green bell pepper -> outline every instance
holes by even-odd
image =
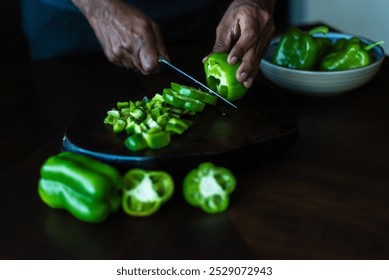
[[[327,34],[330,29],[326,26],[318,26],[313,28],[307,32],[304,32],[296,27],[292,26],[286,30],[286,31],[281,37],[273,57],[273,63],[277,65],[292,69],[303,70],[314,70],[317,66],[322,56],[325,54],[326,50],[331,44],[329,40],[325,38],[316,38],[312,35],[319,33]]]
[[[82,221],[89,222],[100,222],[106,219],[112,213],[117,211],[120,206],[121,176],[117,169],[102,162],[93,159],[87,156],[70,152],[62,152],[57,155],[51,157],[46,160],[42,166],[40,172],[41,176],[38,185],[38,192],[41,199],[50,207],[60,209],[65,209],[75,217]]]
[[[217,167],[209,162],[202,162],[197,168],[193,169],[184,177],[183,186],[183,194],[185,199],[190,205],[201,208],[204,211],[208,213],[219,213],[224,211],[228,208],[229,202],[229,196],[234,190],[236,186],[236,179],[229,169],[222,167]]]
[[[342,40],[339,44],[335,43],[335,51],[328,54],[321,60],[320,66],[320,70],[325,71],[336,71],[349,70],[358,68],[366,66],[372,63],[372,58],[369,52],[372,49],[376,46],[383,44],[383,41],[377,42],[367,45],[357,38],[353,37],[347,41]]]
[[[365,43],[361,41],[358,37],[352,37],[348,39],[344,38],[340,38],[335,41],[332,46],[331,52],[341,51],[341,50],[345,48],[347,44],[356,43],[360,45],[361,47],[365,47],[366,45]]]
[[[204,67],[205,75],[207,86],[224,97],[225,98],[230,101],[234,101],[240,99],[247,93],[248,89],[240,82],[236,78],[236,73],[241,63],[240,61],[233,65],[230,65],[227,61],[228,54],[219,52],[210,54],[204,62]]]
[[[153,214],[159,210],[162,205],[172,197],[174,190],[174,182],[171,176],[167,172],[161,171],[149,171],[137,168],[134,168],[125,173],[123,177],[122,207],[125,213],[132,216],[148,216]]]
[[[205,107],[205,103],[199,100],[181,94],[177,92],[170,88],[164,88],[162,94],[164,100],[169,104],[176,107],[188,110],[194,112],[201,112],[203,111]]]

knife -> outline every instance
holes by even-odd
[[[205,85],[190,75],[181,70],[163,58],[164,57],[159,56],[158,61],[176,73],[177,73],[190,80],[195,84],[201,88],[201,89],[210,93],[216,96],[231,106],[235,108],[237,108],[238,107],[222,96]]]

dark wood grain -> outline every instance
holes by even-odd
[[[231,198],[231,205],[227,212],[216,215],[208,215],[184,203],[180,189],[186,166],[169,166],[176,183],[176,191],[171,201],[155,215],[147,218],[136,218],[120,213],[111,216],[106,222],[99,224],[87,224],[78,221],[64,211],[49,209],[37,196],[37,186],[40,166],[46,158],[60,151],[63,134],[70,123],[87,110],[162,87],[173,79],[172,73],[164,72],[143,78],[112,65],[102,57],[78,57],[33,63],[1,65],[0,89],[2,133],[0,139],[1,154],[0,185],[0,258],[5,259],[389,259],[389,245],[389,62],[386,56],[381,70],[374,79],[365,86],[340,96],[320,98],[298,96],[273,86],[260,73],[255,85],[269,89],[283,101],[297,118],[299,125],[299,134],[294,144],[284,150],[261,157],[249,153],[230,165],[238,180],[238,186]],[[199,42],[195,44],[171,45],[170,54],[177,65],[198,77],[202,75],[201,59],[209,50],[210,42]]]

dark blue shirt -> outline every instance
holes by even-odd
[[[84,16],[74,4],[69,0],[21,0],[21,4],[23,23],[23,28],[27,38],[32,59],[42,59],[66,55],[102,52],[101,46],[94,32]],[[196,40],[204,38],[209,38],[214,36],[217,23],[221,18],[219,5],[221,1],[209,0],[196,0],[192,1],[176,0],[124,0],[140,10],[157,22],[165,42],[170,42],[186,40]]]
[[[204,7],[213,0],[196,0],[192,1],[176,0],[126,0],[127,3],[136,7],[150,17],[154,19],[164,18],[169,17],[175,16],[195,10]],[[42,2],[58,8],[68,10],[68,11],[79,12],[76,6],[69,0],[40,0]]]

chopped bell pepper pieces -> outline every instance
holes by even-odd
[[[142,150],[148,147],[148,144],[141,133],[135,133],[126,138],[125,143],[124,143],[127,148],[132,151],[137,151]]]
[[[41,176],[38,185],[38,193],[43,202],[52,208],[65,209],[78,219],[87,222],[100,222],[106,219],[111,213],[115,212],[119,209],[120,205],[121,175],[117,169],[109,165],[91,158],[87,156],[70,152],[62,152],[57,155],[48,158],[41,167]]]
[[[156,170],[149,171],[137,168],[134,168],[125,173],[123,178],[123,182],[122,207],[125,213],[132,216],[148,216],[153,214],[159,210],[161,206],[171,198],[174,191],[174,182],[171,176],[167,172]]]
[[[125,102],[117,102],[117,107],[108,111],[103,123],[113,126],[114,133],[118,133],[125,132],[128,136],[124,142],[125,147],[132,151],[139,151],[147,148],[158,149],[166,146],[170,143],[170,139],[171,134],[181,134],[191,126],[192,121],[180,118],[184,115],[193,115],[204,109],[205,103],[175,92],[172,89],[168,88],[163,91],[163,96],[157,92],[151,100],[146,97],[141,100]]]
[[[225,211],[229,205],[229,196],[234,190],[236,186],[236,179],[233,174],[229,169],[222,167],[217,167],[208,161],[200,164],[197,168],[193,169],[184,177],[183,186],[183,194],[186,201],[192,206],[199,207],[204,211],[208,213],[219,213]]]
[[[236,73],[241,63],[240,61],[233,65],[230,65],[227,61],[228,54],[226,53],[217,52],[210,54],[204,62],[204,68],[206,79],[207,86],[221,95],[225,98],[230,101],[234,101],[240,99],[247,93],[248,89],[240,82],[236,78]]]

